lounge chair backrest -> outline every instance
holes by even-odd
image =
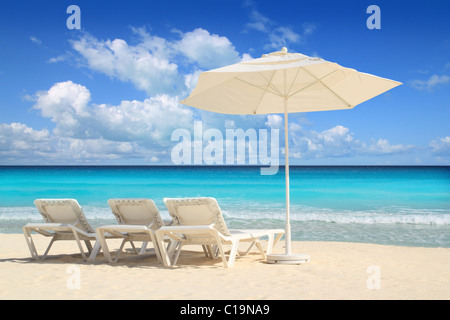
[[[230,233],[216,199],[208,197],[203,197],[201,198],[165,198],[164,202],[174,222],[174,225],[209,225],[213,224],[215,229],[226,236],[230,236]]]
[[[155,230],[165,225],[153,200],[147,199],[109,199],[108,203],[119,224],[144,225]]]
[[[78,202],[74,199],[38,199],[33,202],[47,223],[60,223],[69,224],[74,226],[86,232],[91,233],[95,232],[88,222],[81,207]]]

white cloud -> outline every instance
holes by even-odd
[[[313,23],[304,23],[303,26],[303,37],[305,37],[311,35],[316,30],[317,26]]]
[[[315,152],[320,152],[315,156],[326,156],[337,157],[351,155],[354,151],[359,149],[361,145],[360,141],[354,139],[352,134],[348,128],[339,125],[332,128],[319,133],[312,132],[311,138],[308,141],[308,149]]]
[[[189,91],[192,91],[195,87],[198,81],[199,76],[201,72],[201,70],[197,70],[192,73],[188,74],[184,76],[185,81],[184,83],[186,87]]]
[[[46,117],[53,117],[52,121],[59,122],[63,121],[60,117],[64,114],[77,114],[81,116],[88,114],[87,105],[90,100],[90,93],[88,89],[80,84],[76,84],[71,81],[64,82],[61,82],[54,85],[47,91],[38,92],[36,96],[36,103],[34,108],[42,110],[42,115]]]
[[[433,140],[429,143],[429,145],[433,154],[440,155],[450,155],[450,136],[445,136],[447,137],[440,138]]]
[[[274,115],[270,114],[271,115],[267,115],[267,122],[265,123],[266,125],[267,126],[273,129],[282,129],[284,124],[283,119],[282,117],[278,115]]]
[[[89,99],[90,95],[86,87],[70,82],[56,84],[47,91],[37,93],[36,103],[43,116],[51,119],[57,124],[52,134],[47,129],[36,130],[20,123],[0,124],[0,146],[1,164],[16,163],[106,163],[110,161],[129,161],[170,163],[170,149],[175,146],[170,137],[173,131],[178,128],[193,130],[194,110],[180,106],[173,97],[165,95],[149,98],[143,101],[123,101],[117,106],[91,104]],[[340,125],[320,132],[306,129],[297,122],[290,122],[290,154],[291,158],[311,159],[343,157],[352,158],[364,155],[390,155],[404,153],[413,150],[414,146],[392,145],[385,139],[374,140],[368,144],[356,139],[350,129]],[[199,113],[203,122],[203,130],[214,128],[219,129],[225,137],[225,129],[252,129],[267,128],[280,130],[281,155],[284,150],[283,146],[284,121],[280,115],[255,116],[217,116],[212,113]],[[437,154],[450,153],[450,136],[429,143],[432,150]]]
[[[50,63],[56,63],[64,61],[68,58],[68,54],[62,54],[64,55],[60,55],[55,57],[50,58],[47,62]]]
[[[152,154],[152,151],[141,147],[136,142],[122,142],[112,141],[101,139],[81,139],[62,137],[52,134],[47,129],[39,130],[35,130],[23,124],[17,123],[10,124],[0,124],[0,164],[72,164],[92,162],[97,163],[107,160],[128,159],[139,158],[143,159]]]
[[[410,82],[411,86],[416,89],[421,90],[426,90],[431,91],[438,86],[446,84],[450,82],[450,76],[445,75],[441,75],[441,76],[435,74],[431,76],[428,80],[414,80]]]
[[[211,34],[205,29],[198,28],[192,31],[182,34],[182,39],[174,43],[174,47],[181,53],[193,62],[196,62],[200,68],[209,69],[223,66],[239,62],[240,60],[239,54],[235,49],[231,42],[225,37],[214,34]]]
[[[102,136],[110,139],[127,141],[132,140],[137,140],[149,143],[156,142],[161,145],[165,145],[170,139],[171,132],[176,128],[191,126],[193,122],[193,113],[191,109],[179,105],[177,97],[172,97],[165,95],[160,95],[141,101],[122,101],[120,105],[116,106],[99,105],[94,108],[92,118],[97,123]]]
[[[413,145],[402,145],[400,144],[396,145],[392,145],[385,139],[379,139],[375,141],[366,149],[368,153],[377,154],[390,154],[401,153],[409,151],[415,148]]]
[[[244,28],[244,32],[248,32],[250,30],[255,30],[265,34],[268,42],[265,46],[266,50],[272,49],[279,50],[283,47],[287,47],[291,44],[304,44],[308,36],[312,35],[317,26],[312,23],[303,23],[302,28],[300,32],[294,30],[292,27],[278,24],[274,21],[260,13],[259,11],[253,8],[250,13],[250,22],[247,23]],[[254,7],[250,2],[249,6]]]
[[[127,157],[133,157],[135,154],[138,148],[136,144],[131,142],[122,142],[110,141],[102,139],[84,139],[62,138],[58,138],[58,151],[56,154],[55,161],[62,158],[78,160],[110,160],[119,159],[124,156]]]
[[[253,29],[262,32],[269,33],[269,27],[274,24],[274,22],[257,11],[257,10],[253,9],[250,13],[250,20],[252,21],[246,24],[246,28],[251,29]]]
[[[186,84],[192,87],[191,79],[196,80],[199,71],[190,72],[184,76],[178,67],[182,64],[193,64],[190,69],[201,68],[210,69],[238,62],[242,59],[247,59],[249,55],[245,55],[241,58],[230,41],[225,37],[210,33],[204,29],[198,28],[192,31],[185,33],[178,31],[174,32],[181,38],[174,40],[169,40],[156,36],[151,35],[143,28],[131,28],[138,37],[138,43],[134,46],[122,39],[106,40],[100,40],[86,33],[77,40],[71,40],[72,48],[81,56],[83,65],[93,70],[125,82],[132,82],[137,89],[145,91],[148,95],[165,94],[177,95],[186,90]],[[193,73],[190,78],[183,80],[189,73]],[[55,62],[60,59],[57,57],[50,61]]]
[[[416,148],[412,145],[391,145],[388,140],[384,139],[373,140],[369,145],[359,140],[354,138],[354,135],[349,128],[339,125],[321,132],[311,131],[307,131],[301,126],[295,123],[290,123],[290,140],[293,157],[308,159],[317,158],[344,157],[352,157],[364,155],[390,155],[402,153],[410,151]]]
[[[0,164],[21,164],[24,162],[32,162],[38,158],[42,161],[42,158],[37,154],[51,151],[51,137],[50,133],[47,129],[37,130],[33,129],[22,123],[12,123],[10,124],[0,123]]]
[[[33,36],[30,37],[31,42],[37,45],[41,45],[42,43],[42,41],[37,38]]]
[[[125,82],[130,82],[134,84],[137,89],[144,90],[147,94],[152,95],[160,93],[174,93],[179,85],[182,84],[179,79],[178,68],[176,64],[171,62],[159,51],[155,49],[160,47],[155,43],[160,40],[154,37],[134,46],[121,39],[109,40],[99,40],[90,35],[86,35],[77,40],[72,41],[72,46],[83,58],[88,67],[92,69]],[[152,50],[148,49],[152,46]]]
[[[22,163],[26,164],[41,163],[95,163],[107,161],[119,161],[123,159],[129,161],[136,159],[141,163],[147,161],[151,162],[164,161],[168,163],[167,150],[173,143],[170,138],[173,131],[177,128],[189,128],[193,122],[193,111],[189,108],[179,105],[176,97],[165,95],[159,95],[140,101],[123,101],[118,105],[114,106],[102,104],[98,105],[90,102],[90,92],[85,86],[68,81],[54,84],[49,90],[39,92],[32,98],[35,102],[34,109],[38,110],[43,117],[48,118],[55,123],[55,127],[51,133],[48,129],[36,130],[20,123],[0,124],[0,164]]]
[[[159,143],[170,140],[170,132],[175,128],[192,124],[193,111],[189,108],[179,106],[177,98],[166,95],[158,95],[142,101],[135,100],[131,101],[124,100],[117,106],[90,104],[90,93],[88,89],[80,84],[76,84],[70,81],[54,84],[48,91],[37,93],[34,108],[40,110],[42,116],[49,118],[57,124],[53,133],[61,137],[84,139],[105,139],[115,141],[133,141],[137,140],[146,142],[155,141]]]
[[[187,33],[177,32],[177,39],[169,40],[151,35],[143,28],[132,28],[136,42],[132,44],[122,39],[102,40],[86,33],[70,43],[74,51],[49,59],[47,63],[54,63],[66,60],[69,55],[82,66],[124,82],[131,82],[138,90],[144,90],[150,97],[142,101],[122,101],[117,105],[96,104],[91,101],[91,92],[85,86],[69,81],[58,82],[47,90],[26,96],[27,100],[34,102],[33,109],[38,111],[42,117],[50,119],[54,124],[54,128],[50,131],[46,129],[39,131],[22,124],[0,124],[0,150],[3,156],[0,163],[14,163],[18,160],[22,163],[67,163],[89,161],[116,160],[133,158],[153,162],[167,162],[170,154],[167,150],[173,143],[170,138],[173,131],[177,128],[191,128],[193,124],[194,112],[191,108],[179,105],[179,96],[185,94],[194,88],[202,68],[217,67],[251,58],[247,53],[241,57],[228,39],[199,28]],[[37,38],[30,38],[34,43],[41,44]],[[223,125],[224,119],[216,118]],[[180,66],[188,72],[180,71]]]
[[[278,27],[269,32],[268,35],[268,40],[271,42],[265,47],[267,48],[280,49],[288,45],[288,43],[298,43],[301,38],[300,34],[297,33],[290,28],[286,27]]]
[[[55,134],[66,136],[78,136],[84,129],[85,124],[87,124],[90,113],[88,106],[90,99],[90,91],[84,86],[68,81],[55,84],[47,91],[38,92],[35,98],[36,102],[33,108],[41,111],[41,115],[50,119],[57,124],[55,130]]]
[[[50,135],[49,131],[47,129],[39,130],[35,130],[22,123],[14,123],[8,124],[2,123],[0,126],[0,151],[8,150],[11,148],[15,150],[24,150],[33,149],[37,148],[39,144],[45,143],[49,141]]]

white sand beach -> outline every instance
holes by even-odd
[[[206,300],[227,299],[238,300],[255,299],[259,300],[330,299],[450,299],[450,248],[423,248],[335,242],[293,242],[293,251],[311,254],[311,262],[301,265],[273,265],[262,262],[257,250],[237,259],[234,268],[224,269],[220,259],[212,260],[204,257],[199,247],[186,246],[180,257],[178,265],[172,268],[165,268],[157,262],[156,257],[151,255],[139,256],[126,252],[116,264],[107,264],[100,252],[94,264],[83,262],[74,241],[61,241],[54,244],[47,260],[38,261],[32,260],[23,234],[0,234],[0,299],[160,299],[164,300],[183,299]],[[36,237],[36,243],[42,254],[49,239]],[[283,240],[276,247],[274,252],[283,252]]]

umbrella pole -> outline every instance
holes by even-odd
[[[285,122],[285,173],[286,197],[286,215],[285,234],[285,238],[286,254],[291,254],[291,236],[290,213],[290,205],[289,172],[289,158],[288,135],[288,121],[287,104],[287,100],[288,99],[284,98],[284,104],[285,110],[284,114]]]
[[[289,158],[288,135],[288,116],[287,97],[284,97],[284,101],[285,133],[285,173],[286,195],[286,211],[285,234],[285,254],[271,254],[267,255],[267,263],[276,264],[301,264],[310,261],[310,257],[308,254],[296,253],[293,254],[291,251],[291,236],[290,213],[290,202],[289,179]]]

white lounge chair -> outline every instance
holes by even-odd
[[[77,243],[82,256],[84,260],[89,260],[81,244],[82,239],[84,241],[91,258],[95,259],[100,247],[94,230],[90,225],[87,220],[82,209],[76,200],[72,199],[38,199],[33,202],[43,217],[45,223],[29,223],[22,228],[30,251],[33,258],[38,259],[45,259],[53,243],[58,240],[75,240]],[[33,231],[47,237],[51,237],[51,240],[45,252],[41,257],[38,254],[31,235]],[[96,241],[94,248],[92,248],[90,241]]]
[[[173,220],[173,225],[162,227],[156,231],[156,237],[158,242],[162,243],[164,237],[168,237],[177,243],[178,247],[176,252],[173,255],[161,245],[161,255],[164,265],[168,266],[176,264],[183,245],[197,244],[202,245],[205,255],[215,259],[220,253],[225,268],[233,267],[238,248],[240,242],[250,242],[250,245],[244,255],[248,253],[253,245],[255,244],[261,253],[262,259],[266,260],[266,255],[271,253],[273,247],[284,234],[284,229],[253,229],[255,230],[228,229],[219,206],[215,198],[181,198],[175,199],[165,198],[164,202]],[[261,246],[260,238],[264,236],[268,236],[268,245],[265,253]],[[224,245],[231,245],[231,249],[227,259],[225,254]]]
[[[165,225],[153,200],[147,199],[109,199],[108,203],[119,224],[120,225],[111,225],[101,226],[96,229],[97,235],[105,256],[110,263],[117,262],[124,246],[126,242],[130,242],[135,252],[138,253],[134,245],[133,241],[142,241],[143,245],[140,251],[141,254],[146,252],[146,247],[148,242],[152,242],[158,261],[161,261],[160,252],[158,245],[154,236],[154,231]],[[122,243],[119,248],[116,256],[113,260],[106,242],[108,235],[123,239]]]

